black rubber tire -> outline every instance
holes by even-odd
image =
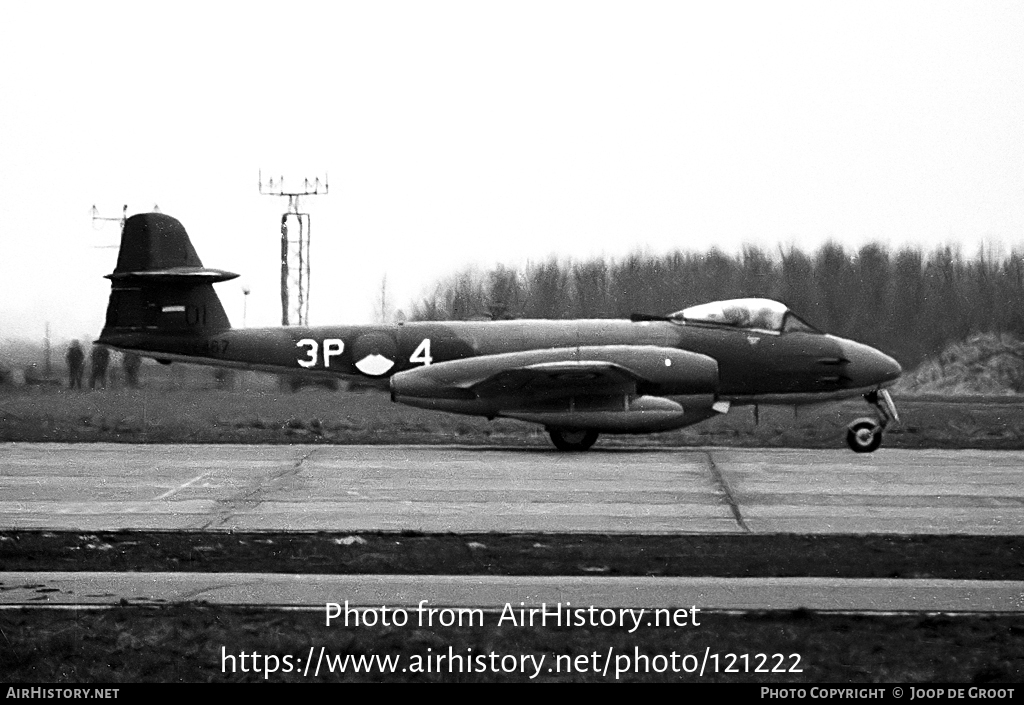
[[[579,452],[588,450],[596,441],[599,435],[597,431],[587,430],[548,429],[549,434],[552,441],[556,448],[561,451],[572,452]]]
[[[847,431],[847,443],[851,450],[857,453],[869,453],[878,449],[882,441],[882,429],[878,423],[870,419],[858,419],[849,425]]]

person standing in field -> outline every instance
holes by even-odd
[[[126,352],[123,356],[122,363],[125,375],[125,379],[128,386],[133,389],[139,387],[139,371],[141,364],[141,358],[138,354],[131,352]]]
[[[106,384],[106,376],[110,353],[107,347],[99,345],[95,345],[92,350],[90,358],[91,373],[90,382],[90,388],[95,389],[98,383],[100,388],[105,388]]]
[[[66,353],[66,360],[68,371],[68,387],[71,389],[82,389],[82,380],[84,368],[84,362],[85,356],[79,341],[73,340],[70,344]]]

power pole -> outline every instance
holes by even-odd
[[[283,176],[276,181],[272,178],[264,185],[261,170],[259,176],[259,192],[264,195],[288,197],[288,210],[281,216],[281,287],[282,325],[308,325],[309,287],[311,267],[310,252],[310,215],[300,211],[300,196],[327,195],[329,188],[326,173],[322,184],[319,176],[313,180],[304,179],[302,190],[287,190]]]

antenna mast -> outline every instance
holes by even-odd
[[[299,199],[303,196],[327,195],[329,188],[326,173],[322,183],[318,176],[314,180],[303,179],[303,190],[287,190],[283,176],[276,181],[272,176],[267,184],[262,183],[262,171],[259,175],[259,190],[261,195],[284,196],[288,197],[288,209],[281,217],[281,287],[282,325],[308,325],[310,266],[310,215],[299,210]],[[293,227],[289,228],[289,222],[293,223]]]
[[[127,218],[127,204],[123,205],[122,214],[121,218],[107,217],[100,217],[98,207],[94,204],[91,209],[91,213],[93,225],[96,229],[98,221],[102,227],[102,223],[106,221],[114,221],[119,222],[121,231],[123,232],[125,222]]]

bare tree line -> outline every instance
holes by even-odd
[[[634,312],[664,314],[707,301],[743,297],[765,297],[782,301],[813,325],[836,335],[853,338],[891,353],[908,367],[977,332],[1024,334],[1024,251],[998,257],[983,249],[971,258],[948,245],[928,252],[910,247],[893,251],[881,244],[869,244],[853,252],[832,241],[809,253],[793,247],[771,251],[750,245],[734,256],[715,249],[703,253],[675,251],[661,256],[636,253],[619,260],[594,259],[579,261],[553,259],[514,269],[501,264],[488,271],[466,270],[442,282],[413,309],[413,320],[461,320],[477,318],[623,318]]]

